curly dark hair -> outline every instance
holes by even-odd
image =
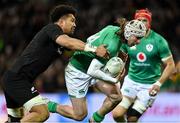
[[[75,8],[69,5],[59,5],[57,6],[52,10],[50,14],[50,19],[52,23],[53,21],[53,23],[58,21],[59,19],[60,18],[65,15],[69,14],[73,14],[75,17],[77,12]]]
[[[124,44],[126,41],[124,37],[124,30],[125,26],[128,21],[126,18],[118,18],[116,21],[116,22],[120,27],[120,31],[119,29],[116,33],[121,39]]]

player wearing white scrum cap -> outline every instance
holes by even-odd
[[[109,25],[107,26],[97,33],[91,36],[87,39],[87,43],[95,47],[96,47],[102,44],[106,45],[108,50],[110,54],[110,60],[97,57],[97,56],[89,52],[75,52],[68,65],[65,72],[66,86],[72,103],[72,107],[65,105],[58,104],[50,101],[48,104],[49,109],[51,112],[55,112],[66,117],[76,120],[80,121],[84,119],[87,115],[87,111],[86,96],[89,86],[93,83],[94,87],[95,87],[107,96],[104,102],[98,111],[94,113],[89,122],[101,122],[106,114],[110,112],[121,100],[121,94],[119,88],[117,87],[118,79],[113,76],[117,76],[118,69],[120,74],[124,67],[124,62],[119,58],[117,56],[120,51],[120,48],[126,37],[127,41],[125,42],[130,46],[135,45],[139,43],[139,38],[142,38],[145,34],[145,25],[141,22],[137,20],[133,20],[127,23],[125,19],[121,19],[119,22],[120,26],[115,26]],[[112,66],[116,63],[116,67]]]

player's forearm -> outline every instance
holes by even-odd
[[[164,70],[163,71],[163,72],[159,80],[159,81],[162,85],[170,76],[174,71],[175,69],[175,65],[172,57],[167,63],[167,64]]]
[[[109,75],[108,75],[104,72],[100,70],[97,70],[93,72],[93,76],[98,79],[109,82],[113,83],[117,83],[119,81],[117,79],[112,77]]]
[[[84,50],[85,46],[85,43],[78,39],[72,38],[66,35],[62,35],[58,37],[56,41],[58,44],[69,49],[74,50]]]
[[[91,75],[91,76],[101,80],[110,82],[115,83],[117,83],[119,81],[115,78],[111,77],[111,76],[106,74],[105,72],[101,71],[101,68],[105,65],[103,64],[99,61],[97,59],[93,59],[88,69],[87,74]]]
[[[92,47],[92,46],[88,44],[88,45],[82,41],[78,39],[69,37],[70,36],[64,35],[62,35],[58,37],[56,41],[58,44],[69,49],[74,50],[86,51],[95,52],[97,47]]]
[[[73,38],[71,42],[69,44],[68,48],[72,50],[78,50],[83,51],[85,48],[85,43],[77,39],[75,39]]]
[[[83,51],[96,53],[96,51],[97,47],[95,46],[93,46],[90,44],[85,43],[78,39],[72,38],[72,41],[70,42],[68,47],[70,48],[68,49],[75,50]]]
[[[160,90],[161,85],[165,82],[165,81],[173,72],[175,68],[175,66],[173,60],[173,59],[169,61],[168,61],[166,66],[162,74],[162,75],[158,81],[154,83],[149,91],[149,92],[151,96],[155,96]]]

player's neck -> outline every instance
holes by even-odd
[[[146,33],[145,37],[148,37],[150,35],[151,29],[148,29],[147,33]]]

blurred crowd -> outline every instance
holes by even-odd
[[[165,84],[163,88],[166,91],[180,91],[180,0],[152,0],[148,1],[144,0],[84,0],[20,0],[1,0],[0,3],[0,81],[2,81],[2,77],[4,72],[11,66],[36,33],[45,25],[49,22],[49,17],[48,15],[51,9],[58,4],[67,3],[72,5],[78,10],[76,31],[74,36],[85,41],[86,38],[104,27],[109,24],[114,24],[116,18],[120,17],[124,17],[128,19],[133,19],[133,15],[136,9],[147,8],[151,11],[153,15],[152,28],[157,32],[167,39],[173,54],[175,60],[176,66],[176,73],[173,74]],[[36,79],[36,86],[40,92],[50,92],[65,91],[64,69],[72,52],[67,51],[64,56],[60,58],[51,65],[46,72],[45,72]]]

